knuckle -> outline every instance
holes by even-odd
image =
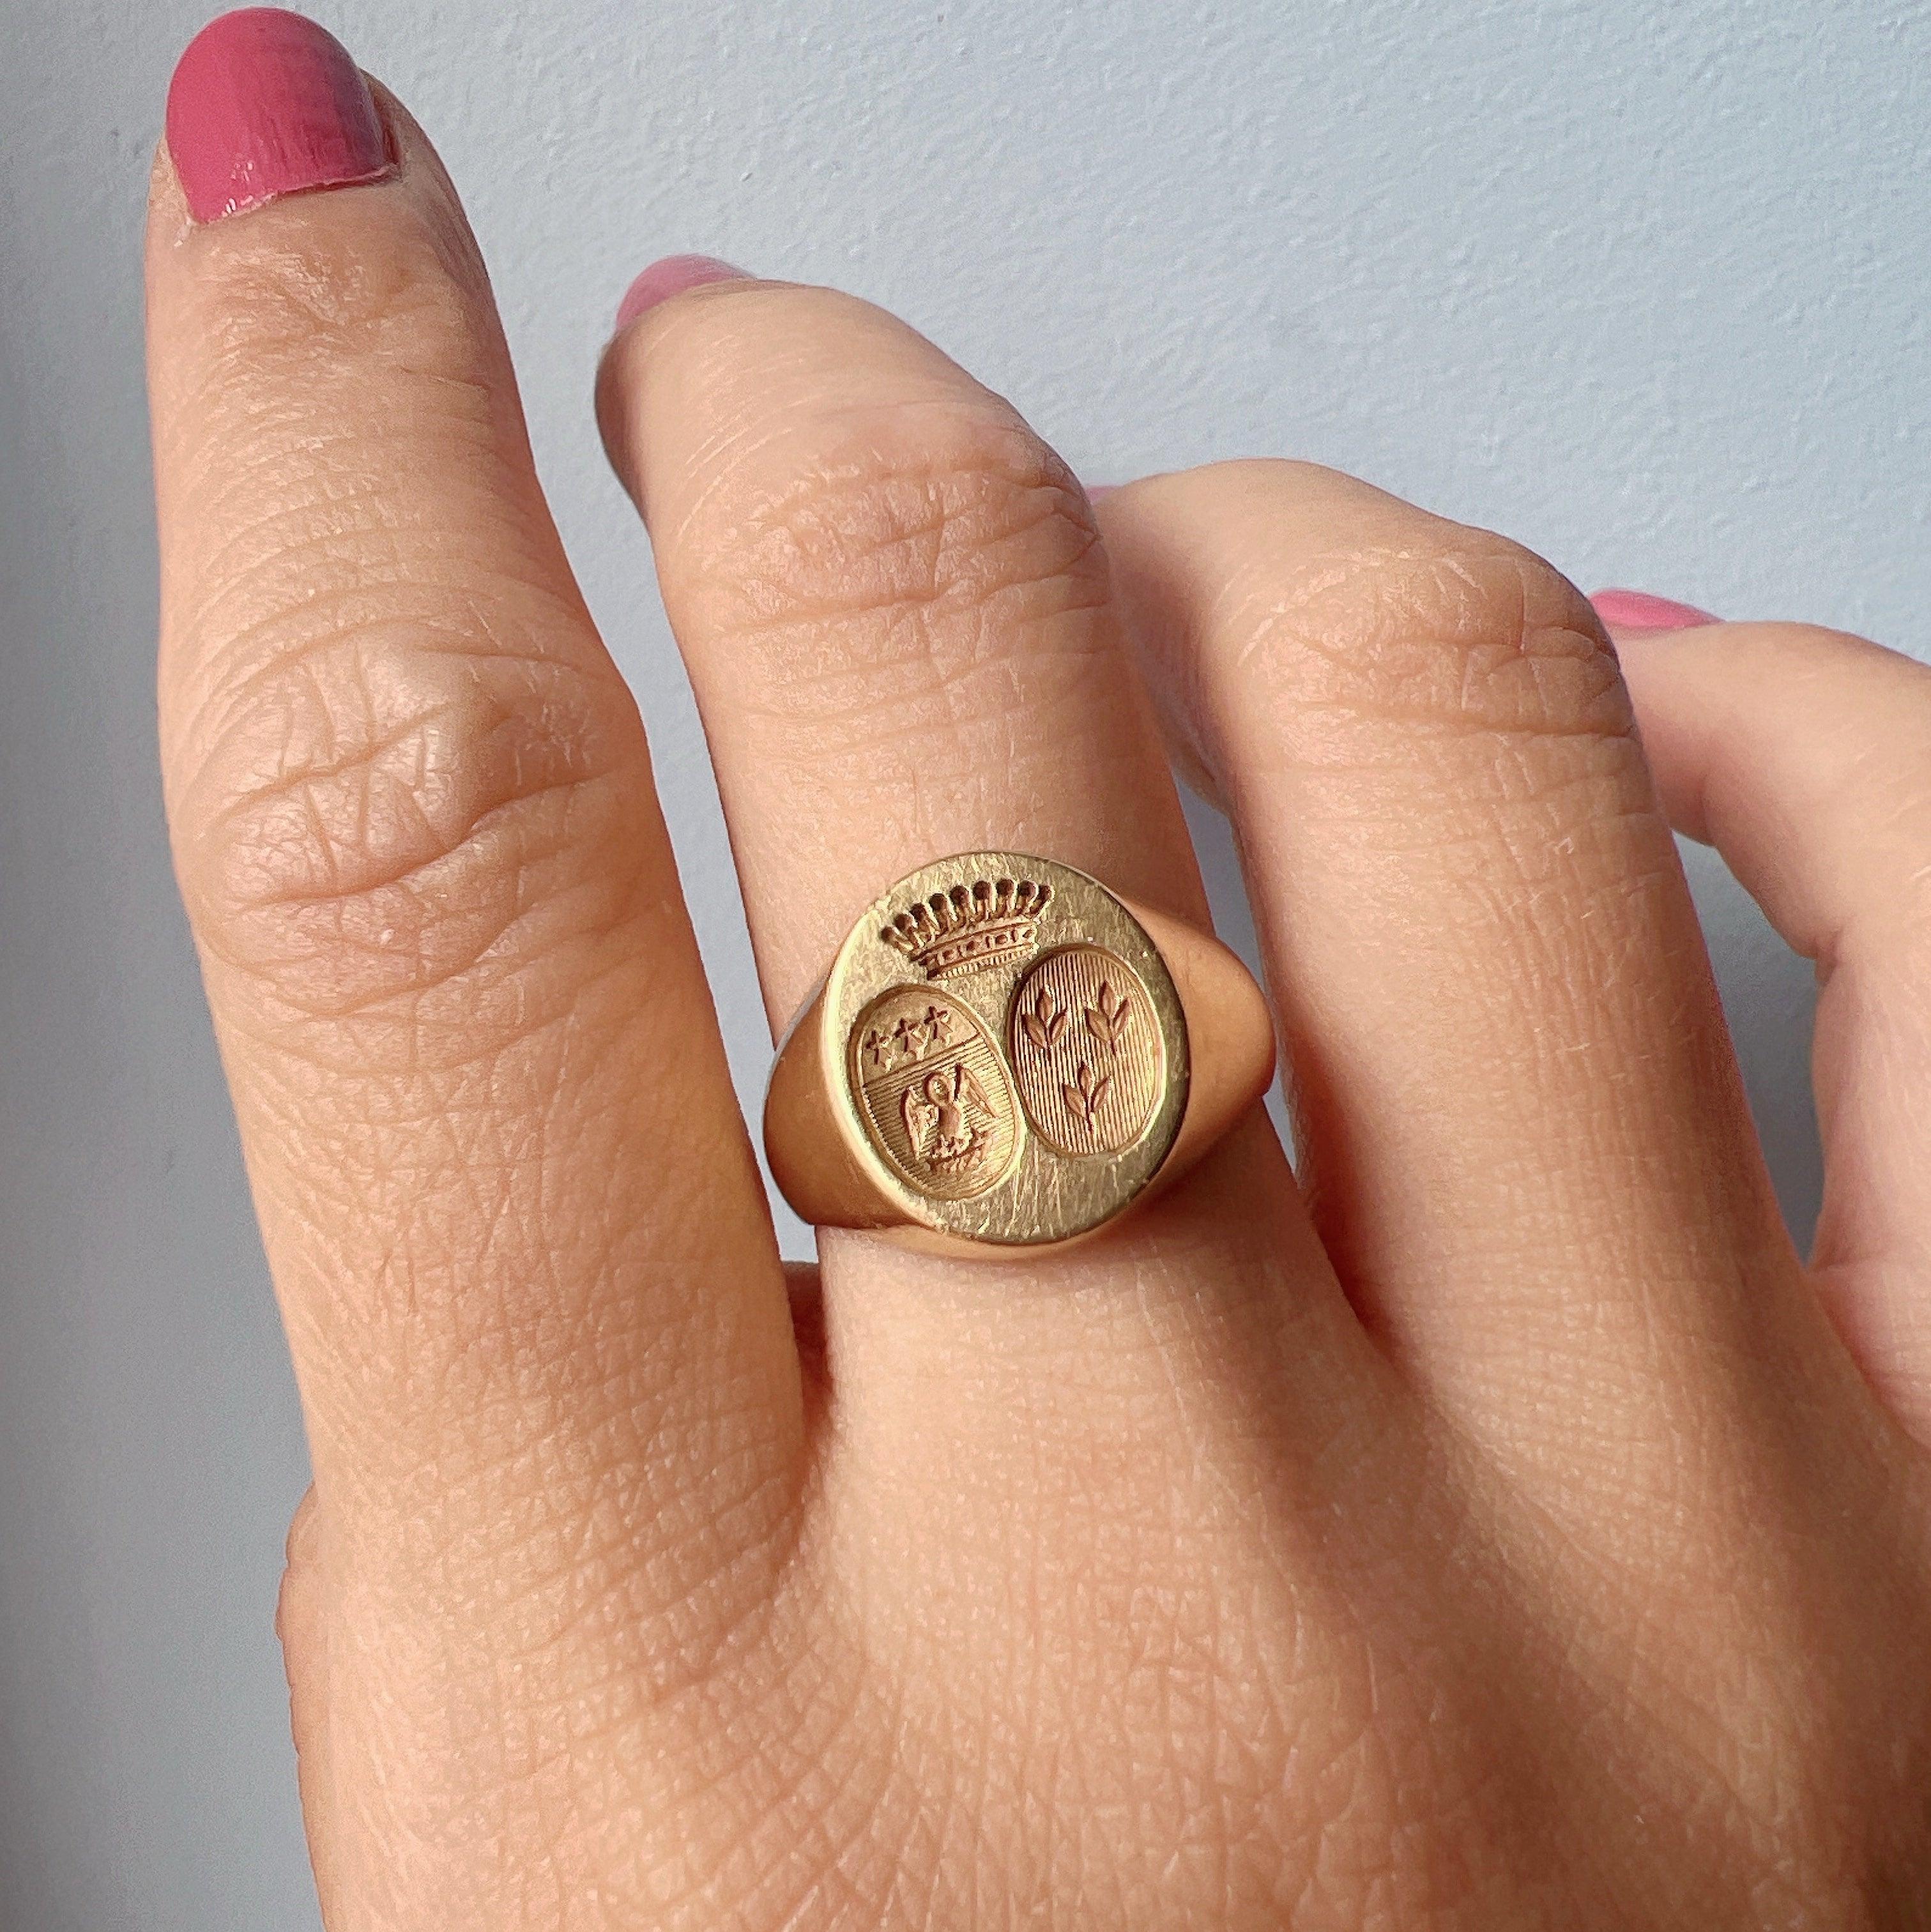
[[[328,569],[353,544],[353,563],[364,569],[422,537],[460,504],[467,514],[527,498],[523,439],[502,344],[478,296],[480,274],[457,259],[460,238],[438,238],[437,222],[425,219],[347,236],[326,222],[220,247],[194,290],[193,314],[182,320],[197,341],[188,390],[158,412],[160,454],[179,500],[176,538],[196,560],[183,593],[217,596],[279,552],[286,566]]]
[[[474,359],[476,262],[461,230],[426,209],[421,220],[385,225],[372,235],[365,226],[317,221],[218,238],[204,276],[200,315],[209,377],[218,385],[250,372],[347,360],[362,369],[383,364],[444,375]]]
[[[1502,742],[1571,740],[1633,757],[1633,717],[1612,651],[1585,598],[1548,563],[1509,539],[1383,501],[1376,518],[1356,539],[1306,558],[1287,584],[1260,580],[1250,585],[1224,642],[1237,670],[1260,681],[1275,703],[1304,721],[1300,742],[1352,761],[1381,744],[1390,752],[1412,749],[1416,736],[1480,741],[1491,752]]]
[[[323,1588],[323,1526],[315,1491],[312,1486],[302,1496],[293,1515],[287,1536],[284,1567],[275,1606],[274,1628],[292,1672],[306,1663],[316,1610]]]
[[[1108,596],[1104,565],[1084,494],[1060,460],[1002,404],[944,403],[854,412],[815,425],[805,456],[734,477],[731,490],[713,493],[705,526],[689,528],[684,550],[698,575],[680,586],[683,614],[735,654],[754,656],[763,676],[764,703],[790,710],[803,705],[833,730],[841,718],[875,728],[881,698],[935,718],[997,713],[1009,701],[1013,659],[1083,656],[1100,640],[1095,621]]]
[[[292,1514],[285,1543],[285,1568],[293,1572],[312,1567],[319,1559],[323,1526],[319,1498],[312,1483],[299,1498]]]
[[[620,727],[623,716],[594,664],[546,646],[542,598],[509,588],[452,608],[413,592],[371,589],[261,617],[181,730],[188,745],[170,806],[184,893],[202,943],[224,963],[271,988],[278,1006],[302,1017],[338,1017],[449,982],[489,958],[507,970],[587,918],[614,922],[626,868],[583,863],[622,838],[644,778]],[[572,912],[542,914],[539,902],[562,889]]]

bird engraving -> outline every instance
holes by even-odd
[[[992,1109],[984,1091],[963,1060],[930,1072],[923,1081],[905,1090],[901,1104],[902,1118],[909,1147],[918,1160],[937,1172],[968,1171],[984,1157]]]

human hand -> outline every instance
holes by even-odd
[[[729,1082],[629,694],[595,634],[541,497],[482,268],[452,190],[419,130],[308,26],[261,14],[218,23],[185,58],[155,178],[148,284],[163,579],[162,737],[173,840],[308,1418],[316,1486],[294,1528],[283,1610],[305,1815],[334,1932],[940,1928],[1900,1926],[1931,1923],[1931,671],[1864,643],[1791,625],[1624,632],[1621,670],[1590,604],[1535,556],[1318,469],[1236,463],[1086,496],[1014,412],[899,322],[845,296],[668,265],[642,284],[598,381],[605,443],[650,531],[665,603],[704,714],[773,1028],[792,1014],[856,911],[914,865],[972,846],[1041,851],[1178,917],[1206,918],[1159,727],[1237,827],[1299,1118],[1299,1185],[1258,1112],[1160,1201],[1074,1250],[991,1267],[831,1234],[817,1274],[787,1281]],[[1829,1190],[1814,1264],[1793,1253],[1767,1188],[1669,827],[1711,838],[1824,980],[1816,1063]]]

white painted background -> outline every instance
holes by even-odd
[[[1737,614],[1827,620],[1926,652],[1931,161],[1931,13],[1878,0],[323,0],[320,16],[414,106],[463,185],[508,315],[544,474],[593,606],[638,690],[741,1079],[755,1093],[765,1047],[703,749],[629,512],[602,467],[587,407],[593,359],[620,290],[654,255],[698,248],[777,275],[833,281],[894,306],[1017,401],[1089,480],[1263,450],[1314,457],[1529,542],[1584,584],[1627,583]],[[11,1932],[255,1932],[314,1926],[270,1622],[284,1521],[305,1480],[298,1421],[195,973],[168,873],[151,743],[153,555],[138,356],[137,226],[171,58],[203,15],[189,0],[0,0],[0,1924]],[[1807,1225],[1817,1184],[1804,1079],[1809,986],[1709,860],[1692,860],[1773,1162],[1793,1219]]]

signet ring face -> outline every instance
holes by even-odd
[[[1032,854],[981,850],[936,861],[902,878],[859,917],[781,1046],[767,1103],[764,1137],[774,1177],[794,1210],[816,1224],[900,1230],[923,1244],[986,1253],[1028,1250],[1077,1240],[1112,1222],[1206,1148],[1264,1090],[1272,1068],[1272,1032],[1259,990],[1234,956],[1206,933],[1134,908],[1083,872]],[[1203,1044],[1218,1057],[1211,1070],[1201,1064]]]

